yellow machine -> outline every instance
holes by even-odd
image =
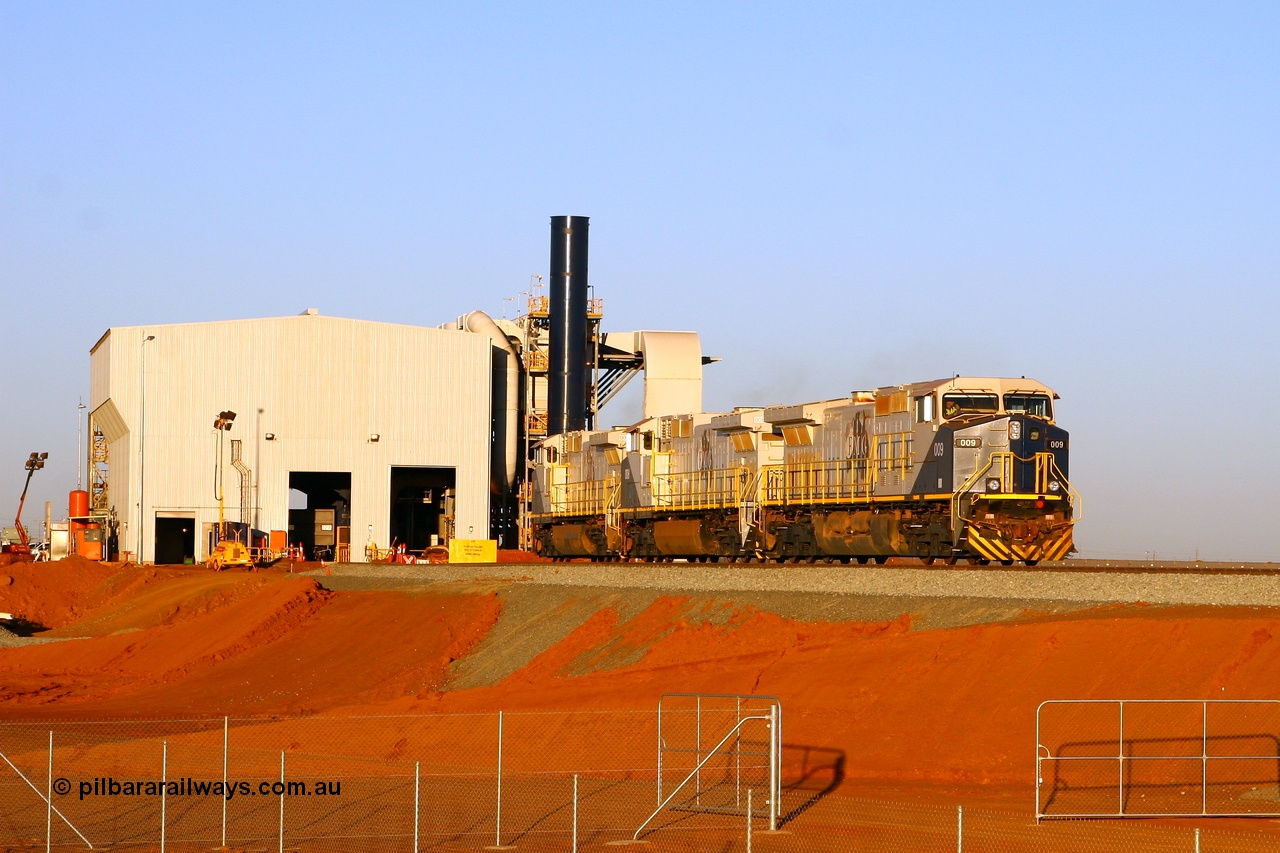
[[[250,556],[249,548],[243,543],[236,540],[222,540],[215,547],[209,556],[207,563],[210,568],[216,570],[221,570],[225,568],[239,566],[252,567],[254,563]]]
[[[254,564],[248,545],[236,539],[227,539],[224,512],[224,501],[222,485],[222,463],[223,433],[230,430],[236,417],[234,412],[224,411],[215,419],[214,428],[219,431],[218,456],[218,464],[215,474],[219,512],[218,527],[218,541],[207,559],[208,568],[219,571],[226,568],[240,566],[253,568]]]

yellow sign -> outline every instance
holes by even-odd
[[[497,563],[497,542],[493,539],[476,540],[466,539],[451,539],[449,543],[449,562],[454,563]]]

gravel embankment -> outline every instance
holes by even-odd
[[[62,641],[67,638],[47,638],[22,636],[11,631],[3,625],[0,625],[0,649],[7,648],[14,648],[36,644]]]
[[[575,564],[522,563],[490,565],[463,565],[338,564],[308,574],[323,581],[326,572],[344,579],[343,588],[371,588],[454,582],[478,582],[503,585],[524,584],[658,590],[671,592],[716,593],[739,591],[805,593],[824,595],[935,598],[1040,600],[1060,602],[1137,603],[1169,605],[1280,606],[1280,574],[1252,574],[1139,571],[965,569],[951,570],[899,567],[719,565]]]

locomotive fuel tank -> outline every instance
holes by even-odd
[[[864,510],[860,511],[837,511],[813,514],[814,537],[822,553],[842,556],[875,555],[909,555],[910,551],[897,514],[891,512],[885,513]]]
[[[672,519],[656,521],[653,526],[655,543],[664,556],[718,556],[725,552],[721,541],[706,519]]]

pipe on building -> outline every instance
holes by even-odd
[[[547,396],[548,435],[586,428],[589,411],[589,398],[591,346],[588,337],[588,239],[589,217],[573,216],[551,217],[549,335],[549,364]]]
[[[493,437],[491,463],[491,487],[496,494],[505,494],[515,486],[519,453],[520,359],[509,338],[485,312],[477,310],[460,317],[457,326],[467,331],[489,336],[496,351],[493,356],[492,413]]]

